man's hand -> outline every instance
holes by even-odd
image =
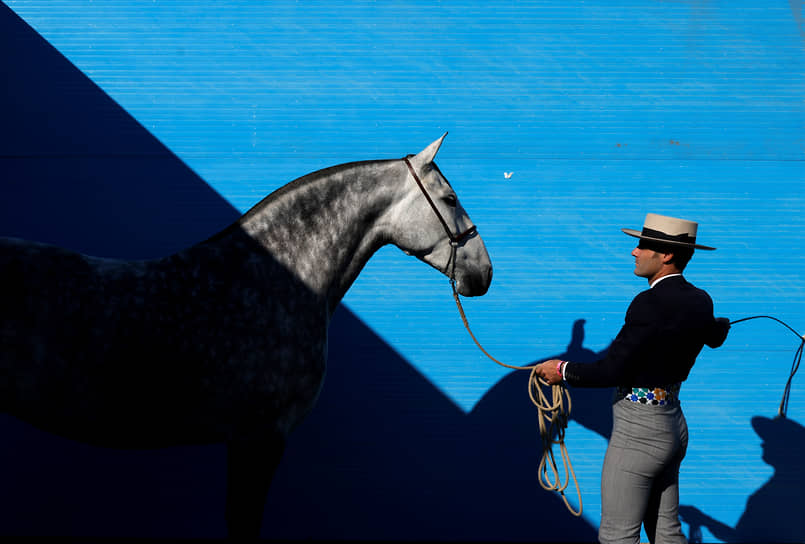
[[[730,321],[728,318],[720,317],[715,319],[715,326],[710,339],[706,342],[709,347],[714,348],[720,347],[725,341],[730,329]]]
[[[562,363],[562,361],[557,359],[552,359],[539,364],[536,371],[538,375],[550,385],[553,385],[561,383],[563,379],[557,368],[558,364]]]

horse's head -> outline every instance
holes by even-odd
[[[492,274],[491,262],[484,244],[468,215],[459,202],[456,194],[433,160],[446,134],[415,155],[407,157],[402,167],[406,180],[403,184],[403,193],[393,210],[395,230],[393,237],[394,243],[406,252],[429,264],[451,278],[455,279],[457,292],[465,296],[479,296],[486,293],[491,282]]]

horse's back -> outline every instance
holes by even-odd
[[[30,413],[32,419],[37,419],[36,412],[70,413],[82,410],[82,403],[94,403],[99,410],[98,396],[106,395],[97,384],[104,374],[110,374],[111,364],[105,366],[98,355],[105,349],[101,336],[117,329],[114,309],[104,303],[98,271],[99,266],[114,267],[123,265],[117,261],[97,259],[51,245],[10,238],[0,238],[0,315],[0,406],[4,411]],[[110,390],[107,395],[113,399],[114,392]]]
[[[27,356],[39,356],[54,337],[64,333],[81,321],[80,317],[81,305],[75,301],[87,301],[88,289],[92,282],[92,268],[85,257],[80,254],[45,244],[10,238],[0,238],[0,298],[4,301],[0,308],[0,338],[4,348],[0,353],[0,358],[9,358],[9,348],[27,345],[31,351]]]
[[[289,403],[303,404],[316,395],[323,375],[326,317],[314,299],[304,311],[305,296],[294,296],[292,305],[282,295],[295,288],[293,280],[274,264],[228,247],[198,247],[160,260],[129,262],[90,257],[53,246],[0,237],[0,296],[4,301],[0,315],[0,408],[49,430],[87,440],[105,426],[105,440],[115,443],[217,440],[232,432],[231,421],[239,419],[271,420]],[[297,334],[304,339],[296,350],[288,350],[287,336]]]

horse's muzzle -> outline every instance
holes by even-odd
[[[467,273],[459,275],[456,279],[456,291],[463,296],[470,297],[481,296],[487,293],[491,283],[493,271],[490,265],[484,267],[476,273]]]

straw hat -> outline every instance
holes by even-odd
[[[715,250],[716,248],[696,244],[697,223],[691,221],[655,214],[647,213],[642,231],[637,231],[633,229],[622,228],[623,232],[630,236],[671,245],[706,250]]]

